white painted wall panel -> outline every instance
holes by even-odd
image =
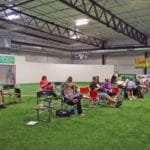
[[[35,63],[19,61],[19,58],[17,58],[16,61],[16,83],[30,83],[39,82],[40,80],[42,75],[47,75],[48,79],[53,82],[54,81],[64,81],[68,78],[67,77],[71,75],[73,77],[74,81],[89,81],[87,82],[91,81],[92,76],[97,75],[101,76],[100,77],[100,81],[104,81],[105,78],[107,78],[111,77],[114,71],[114,66],[112,65],[86,65],[68,64],[57,64],[39,63]]]
[[[100,81],[104,81],[105,78],[110,77],[111,77],[114,71],[114,66],[112,65],[104,65],[106,66],[100,65],[74,65],[62,64],[58,64],[32,63],[19,63],[21,64],[16,64],[16,82],[19,83],[30,83],[39,82],[41,78],[42,75],[47,75],[48,79],[51,81],[60,81],[62,82],[66,80],[68,76],[72,75],[71,76],[73,77],[74,81],[78,81],[87,82],[91,81],[92,76],[97,75],[101,76],[100,77]]]
[[[71,58],[69,56],[67,57],[62,57],[62,58],[54,56],[43,56],[29,55],[25,55],[25,58],[27,62],[35,62],[48,63],[52,63],[61,64],[59,63],[67,64],[71,64],[72,62]]]

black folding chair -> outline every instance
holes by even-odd
[[[54,82],[54,89],[56,92],[60,92],[62,87],[62,82]]]

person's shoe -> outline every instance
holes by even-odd
[[[128,100],[132,100],[132,97],[129,96],[128,98],[130,99]]]
[[[135,100],[137,98],[135,96],[131,96],[133,97],[131,98]]]
[[[86,114],[83,113],[81,113],[80,116],[82,117]]]
[[[118,108],[122,105],[122,101],[117,101],[116,106],[115,104],[116,108]]]

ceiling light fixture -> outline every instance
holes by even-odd
[[[11,14],[7,16],[6,19],[10,20],[14,20],[20,18],[20,16],[15,14]]]
[[[79,19],[75,21],[76,26],[78,26],[85,25],[89,23],[89,19]]]
[[[80,37],[80,35],[78,33],[79,29],[73,29],[77,31],[76,35],[75,33],[71,31],[69,32],[71,40],[72,39],[79,39]]]
[[[79,39],[81,37],[79,35],[75,35],[70,37],[72,39]]]

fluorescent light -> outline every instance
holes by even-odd
[[[9,20],[14,20],[20,18],[20,16],[15,14],[10,14],[12,15],[9,15],[5,18]]]
[[[80,19],[75,21],[76,26],[78,26],[85,25],[89,23],[89,20],[87,19]]]
[[[77,36],[75,35],[70,37],[72,39],[79,39],[80,37],[78,34]]]
[[[149,51],[150,49],[150,48],[146,47],[148,48],[136,48],[133,50],[138,51],[142,51],[146,50]]]
[[[114,50],[110,49],[107,49],[103,50],[91,51],[94,53],[106,53],[113,52],[111,53],[115,52],[113,53],[118,52],[127,52],[129,50],[125,49]]]

